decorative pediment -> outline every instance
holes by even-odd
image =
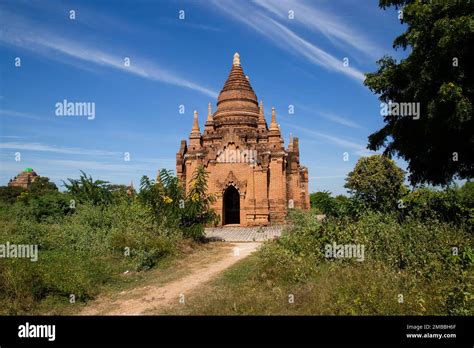
[[[224,181],[216,180],[216,187],[221,191],[222,195],[229,186],[234,186],[238,191],[241,196],[245,196],[246,192],[247,185],[247,181],[245,180],[241,180],[243,181],[238,180],[232,171],[231,170]]]

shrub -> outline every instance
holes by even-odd
[[[24,192],[17,198],[17,202],[11,211],[15,212],[16,217],[20,219],[24,218],[34,220],[39,222],[48,219],[59,219],[68,214],[72,214],[74,210],[71,206],[71,197],[66,194],[58,192],[51,191],[40,195],[34,195],[28,192]]]
[[[329,267],[334,275],[350,267],[355,270],[361,268],[361,274],[370,273],[370,269],[386,269],[401,278],[399,283],[405,294],[410,293],[414,314],[424,314],[427,304],[423,305],[423,296],[430,298],[430,310],[436,313],[464,315],[473,313],[472,270],[474,266],[474,255],[471,247],[474,241],[470,230],[465,227],[456,227],[451,224],[434,220],[423,221],[410,217],[400,222],[396,214],[385,214],[367,211],[357,219],[349,217],[329,217],[318,223],[313,212],[294,211],[290,216],[290,224],[281,237],[275,242],[267,242],[258,254],[258,272],[260,279],[273,284],[309,284],[318,277],[318,273]],[[359,262],[354,259],[326,259],[324,253],[325,244],[363,244],[365,249],[364,262]],[[353,293],[353,289],[366,289],[365,278],[361,277],[356,284],[339,284],[339,300],[344,301],[348,298],[343,293]],[[349,311],[341,314],[373,313],[384,310],[366,307],[361,308],[354,313]],[[426,293],[417,300],[412,299],[416,292],[413,287]],[[370,301],[374,305],[383,299],[374,298]],[[394,294],[399,293],[397,289],[392,289]],[[396,307],[390,306],[392,312]],[[362,298],[367,297],[361,293]]]
[[[49,181],[49,178],[45,177],[37,177],[37,179],[31,183],[31,184],[28,189],[28,191],[30,194],[39,196],[40,195],[58,191],[58,190],[57,186],[53,183]]]
[[[453,222],[455,225],[466,224],[473,226],[474,218],[474,207],[472,204],[471,198],[468,194],[468,190],[457,189],[456,187],[449,187],[442,191],[439,191],[423,187],[415,190],[404,196],[403,200],[405,208],[403,210],[408,215],[420,220],[435,219],[445,222]]]
[[[26,191],[26,190],[20,187],[10,186],[1,186],[0,189],[0,202],[6,203],[8,204],[12,204],[16,202],[18,196],[22,193]]]
[[[204,233],[204,226],[217,221],[217,216],[210,206],[214,200],[213,196],[207,194],[207,174],[203,166],[199,166],[193,174],[191,182],[190,188],[186,194],[177,177],[172,175],[170,171],[165,170],[161,170],[156,182],[145,176],[141,178],[141,187],[138,196],[139,201],[148,207],[156,224],[170,228],[177,226],[182,231],[184,236],[197,240],[203,237]]]
[[[354,203],[349,198],[343,195],[339,195],[335,197],[332,197],[330,191],[323,191],[319,192],[313,193],[310,196],[311,207],[315,209],[319,213],[321,213],[327,216],[343,216],[351,213],[351,207]]]
[[[67,192],[71,194],[76,201],[81,202],[87,202],[91,203],[95,205],[99,205],[108,204],[112,202],[112,197],[113,197],[109,183],[105,181],[99,180],[93,180],[91,176],[87,176],[87,174],[82,171],[79,179],[67,179],[70,183],[63,182]]]

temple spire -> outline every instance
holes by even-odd
[[[270,130],[274,130],[279,131],[279,128],[277,123],[276,122],[276,112],[274,107],[272,107],[272,115],[270,127]]]
[[[294,146],[292,133],[290,133],[290,136],[288,149],[289,151],[293,151]]]
[[[208,111],[207,122],[211,122],[213,121],[212,114],[212,107],[211,103],[208,103]]]
[[[192,134],[200,134],[200,131],[198,121],[198,114],[196,110],[194,110],[194,116],[193,127],[191,133]]]
[[[161,170],[159,168],[157,171],[156,182],[156,184],[161,184],[161,178],[160,174]]]
[[[267,126],[265,118],[264,113],[263,103],[261,99],[259,105],[258,127],[262,129],[267,129]]]

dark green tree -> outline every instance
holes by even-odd
[[[58,191],[58,190],[57,186],[46,177],[39,177],[29,186],[28,190],[30,194],[35,195],[40,195]]]
[[[381,102],[419,103],[420,107],[419,119],[402,115],[397,116],[391,115],[384,116],[385,126],[369,136],[369,149],[376,150],[385,146],[385,155],[398,155],[407,161],[410,174],[409,179],[413,184],[426,183],[446,185],[454,178],[472,178],[474,171],[474,124],[473,113],[474,79],[472,65],[474,61],[474,1],[386,0],[380,0],[379,4],[382,9],[393,6],[398,9],[401,22],[407,26],[406,31],[394,40],[394,49],[410,50],[408,57],[397,62],[393,57],[385,56],[378,61],[378,72],[366,74],[365,85],[378,95]]]
[[[337,202],[335,202],[335,198],[331,197],[331,192],[327,191],[321,191],[315,192],[310,194],[310,203],[312,208],[316,208],[320,212],[327,215],[333,215],[335,210],[336,210],[336,206]]]

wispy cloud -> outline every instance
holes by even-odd
[[[298,103],[297,108],[309,113],[318,115],[332,122],[346,126],[350,128],[357,129],[363,129],[364,127],[347,118],[337,115],[332,112],[328,112],[320,109],[319,107],[314,107],[312,108],[299,104]]]
[[[217,32],[221,32],[225,31],[222,28],[214,26],[199,23],[195,23],[191,22],[188,20],[185,21],[181,20],[176,20],[176,18],[164,18],[160,19],[160,23],[162,23],[166,25],[170,25],[175,27],[179,27],[185,29],[194,29],[206,31]]]
[[[132,64],[125,66],[124,61],[124,57],[118,54],[101,49],[95,48],[85,44],[80,43],[75,39],[58,36],[48,29],[37,27],[37,23],[32,23],[22,17],[1,11],[0,18],[4,28],[9,28],[4,30],[0,30],[0,43],[20,47],[48,57],[54,52],[61,54],[62,62],[67,63],[71,63],[67,58],[71,58],[118,70],[151,80],[158,81],[181,87],[187,88],[215,98],[217,96],[217,92],[194,82],[183,78],[171,71],[163,69],[154,63],[134,55]]]
[[[15,117],[23,118],[27,119],[41,121],[50,121],[49,119],[40,117],[39,116],[28,113],[11,110],[0,109],[0,116]]]
[[[308,178],[311,180],[319,180],[332,179],[341,178],[345,178],[348,176],[346,175],[332,175],[328,176],[313,176]]]
[[[336,44],[342,45],[356,50],[371,58],[378,58],[382,53],[382,49],[375,44],[365,35],[355,29],[353,23],[345,23],[342,19],[331,13],[320,8],[315,1],[311,2],[311,7],[307,2],[291,0],[280,0],[276,1],[266,0],[254,0],[254,2],[263,8],[272,13],[281,19],[288,19],[288,13],[291,9],[294,13],[293,22],[298,24],[309,30],[320,33]]]
[[[363,127],[356,123],[346,118],[330,113],[321,111],[317,111],[316,113],[324,118],[336,123],[355,129],[363,129]]]
[[[98,150],[88,149],[69,147],[61,147],[38,143],[31,143],[9,142],[0,143],[0,149],[22,150],[25,151],[46,152],[62,154],[78,155],[97,156],[123,156],[123,152],[118,152]]]
[[[63,169],[88,170],[86,171],[96,170],[126,174],[134,173],[137,171],[141,171],[150,170],[150,167],[138,164],[137,162],[125,162],[119,163],[98,161],[88,160],[87,161],[81,160],[57,160],[49,159],[48,163],[55,166],[58,166]]]
[[[316,138],[323,139],[331,143],[347,150],[352,150],[354,154],[361,156],[367,156],[377,153],[367,149],[366,146],[359,143],[336,136],[316,131],[285,122],[281,122],[286,126],[291,127]]]
[[[21,136],[11,135],[0,135],[0,138],[16,139],[20,139],[24,137]]]
[[[244,5],[242,2],[224,2],[213,0],[215,7],[230,17],[247,25],[268,39],[274,44],[292,54],[298,53],[310,62],[329,70],[344,74],[349,77],[358,81],[362,82],[365,78],[362,72],[350,66],[345,67],[341,59],[335,57],[326,51],[304,39],[286,26],[264,13],[260,7]]]

